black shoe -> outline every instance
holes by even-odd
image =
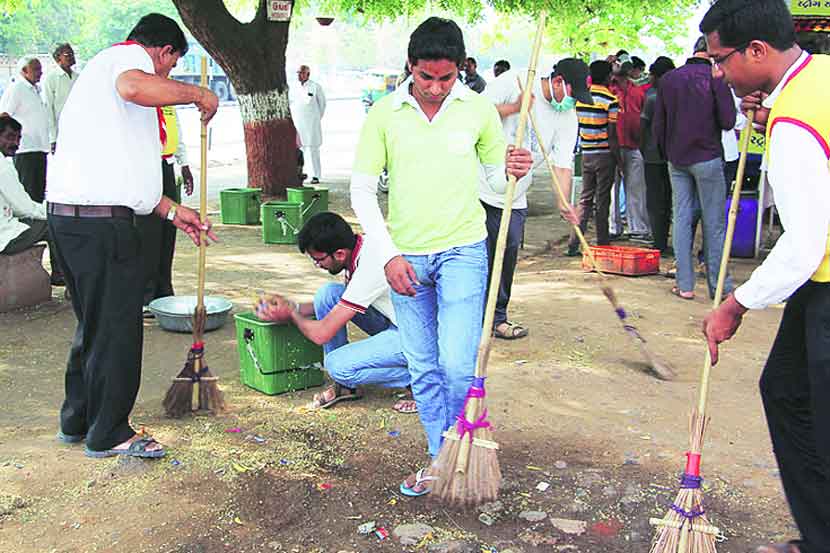
[[[653,239],[651,235],[645,234],[638,235],[630,235],[629,240],[636,243],[649,244],[649,245],[653,244]]]
[[[319,184],[320,182],[320,180],[316,177],[315,177],[311,179],[311,184]]]
[[[63,275],[58,273],[52,273],[50,277],[50,284],[53,286],[65,286],[66,284],[65,279]]]
[[[578,247],[567,247],[569,248],[565,251],[563,255],[567,257],[577,257],[582,255]]]
[[[619,233],[615,234],[609,234],[608,238],[609,242],[620,241],[625,240],[626,238],[623,234]]]
[[[143,318],[146,319],[151,319],[155,318],[155,315],[150,311],[149,306],[145,305],[142,309]]]

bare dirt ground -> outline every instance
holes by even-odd
[[[496,342],[491,360],[488,398],[505,480],[499,505],[490,507],[491,526],[479,521],[479,511],[451,508],[429,500],[401,498],[397,485],[408,472],[426,463],[425,444],[417,417],[393,412],[394,391],[366,389],[366,399],[308,415],[297,410],[319,389],[270,397],[241,386],[233,322],[207,336],[207,360],[220,379],[231,408],[226,415],[164,419],[160,400],[184,360],[190,336],[163,332],[153,320],[145,323],[143,383],[133,418],[168,447],[168,457],[157,461],[90,460],[84,457],[81,446],[59,445],[54,438],[63,388],[63,369],[75,322],[70,306],[56,289],[52,303],[0,316],[0,391],[0,552],[225,552],[510,551],[645,552],[654,534],[647,519],[662,516],[675,493],[688,441],[687,416],[696,399],[698,373],[705,353],[698,326],[708,309],[703,282],[698,280],[698,299],[688,303],[668,294],[672,281],[660,276],[612,279],[615,289],[654,351],[674,365],[680,378],[664,383],[651,376],[596,285],[596,276],[583,273],[578,261],[559,255],[565,226],[555,214],[544,176],[538,176],[531,194],[531,211],[510,310],[511,318],[531,329],[528,339]],[[794,536],[766,430],[756,382],[781,314],[775,308],[749,315],[714,372],[710,411],[712,422],[703,457],[708,516],[725,534],[718,551],[740,553],[758,544]],[[207,291],[233,300],[236,312],[247,310],[252,291],[266,289],[308,299],[328,277],[290,246],[264,246],[258,227],[218,227],[223,242],[210,248]],[[390,530],[403,523],[424,522],[432,530],[412,545],[357,534],[358,525],[370,521]],[[194,293],[195,250],[180,236],[174,279],[179,294]],[[332,208],[351,218],[344,182],[330,183]],[[550,517],[586,521],[588,532],[578,536],[564,533],[549,521]],[[739,280],[746,278],[754,263],[740,260],[732,268]],[[523,511],[544,511],[543,520],[533,523],[517,516]],[[541,481],[551,485],[544,493],[535,488]]]

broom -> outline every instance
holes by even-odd
[[[218,386],[218,377],[212,375],[205,361],[203,336],[207,316],[204,300],[206,253],[207,236],[205,231],[201,229],[199,248],[197,305],[194,310],[192,325],[193,344],[190,348],[185,366],[175,379],[164,400],[163,405],[168,416],[177,418],[192,411],[194,399],[199,410],[207,410],[213,412],[221,412],[225,406],[223,394]],[[207,206],[207,125],[202,121],[201,130],[200,210],[200,218],[203,227],[206,220]],[[201,86],[207,87],[207,58],[203,56],[201,70]]]
[[[445,501],[462,504],[477,504],[493,500],[497,497],[501,479],[501,474],[497,456],[498,444],[493,441],[491,425],[487,420],[487,410],[484,403],[485,393],[484,386],[487,370],[497,296],[501,278],[503,262],[517,178],[511,174],[508,179],[498,237],[495,250],[482,333],[477,356],[475,376],[456,426],[444,433],[444,441],[437,460],[438,478],[432,490],[433,494]],[[519,124],[514,143],[515,148],[522,147],[530,102],[530,88],[535,79],[536,67],[545,24],[545,12],[539,14],[537,29],[528,70],[526,85],[522,98]]]
[[[602,292],[610,302],[622,324],[625,332],[635,340],[647,364],[658,378],[665,380],[672,380],[677,376],[671,366],[657,358],[648,348],[644,339],[636,327],[628,322],[626,311],[619,303],[606,275],[600,270],[593,253],[579,226],[574,223],[573,228],[581,244],[583,251],[588,257],[593,270],[599,274]],[[532,112],[530,112],[530,120],[539,145],[552,178],[552,184],[562,204],[567,205],[573,209],[566,198],[556,175],[554,168],[544,144],[543,138],[538,129]]]
[[[650,553],[716,553],[715,541],[720,533],[717,528],[709,524],[703,504],[702,479],[700,475],[700,463],[705,433],[709,420],[706,410],[711,369],[711,357],[707,346],[701,377],[698,406],[690,415],[690,450],[686,453],[687,461],[680,485],[681,489],[663,519],[650,518],[650,523],[657,527],[655,540]],[[752,127],[749,123],[744,130],[741,139],[741,154],[729,211],[724,246],[713,305],[716,309],[721,301],[735,227]],[[754,111],[748,111],[747,116],[750,123],[754,120]]]

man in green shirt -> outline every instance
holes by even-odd
[[[473,379],[478,344],[481,334],[487,279],[487,262],[485,213],[479,201],[479,170],[483,170],[493,191],[504,192],[507,173],[522,178],[533,164],[529,150],[507,148],[498,113],[491,102],[468,89],[457,77],[467,57],[461,31],[453,21],[432,17],[423,22],[410,37],[407,62],[412,75],[393,93],[381,99],[370,110],[361,133],[351,183],[352,205],[366,234],[373,237],[380,248],[401,335],[403,349],[412,377],[411,385],[433,459],[439,454],[443,432],[455,423]],[[409,476],[400,486],[402,493],[413,497],[429,492],[430,468]],[[389,175],[388,230],[376,200],[377,175],[385,168]]]

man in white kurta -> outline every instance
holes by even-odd
[[[78,73],[72,69],[76,62],[74,51],[67,42],[56,47],[53,53],[53,57],[58,67],[49,72],[44,80],[42,97],[48,114],[49,130],[49,139],[52,153],[54,153],[57,137],[60,114],[71,90],[78,77]]]
[[[50,150],[48,130],[48,115],[40,95],[38,84],[42,75],[42,67],[40,62],[35,56],[26,56],[18,62],[18,74],[14,81],[6,90],[0,100],[0,112],[7,113],[18,121],[23,127],[20,145],[13,161],[26,191],[35,202],[43,202],[45,194],[47,154]]]
[[[322,142],[322,135],[321,120],[324,114],[326,106],[326,99],[322,87],[314,81],[310,80],[310,70],[308,66],[302,64],[297,71],[299,86],[290,87],[290,107],[294,123],[300,137],[303,153],[307,162],[310,158],[312,165],[311,184],[319,184],[321,175],[320,148]]]

